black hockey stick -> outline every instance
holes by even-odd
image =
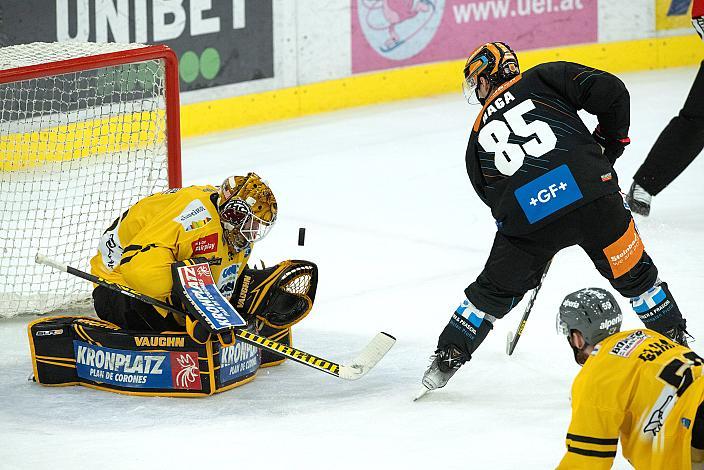
[[[527,305],[515,334],[510,331],[508,332],[506,346],[506,352],[509,356],[512,355],[521,336],[525,327],[528,318],[530,314],[538,293],[542,286],[544,280],[550,267],[552,260],[552,258],[546,265],[539,283],[536,288],[533,289]]]
[[[378,333],[372,340],[356,357],[350,364],[337,363],[313,355],[298,349],[250,332],[236,329],[235,336],[241,341],[271,352],[275,354],[337,377],[348,380],[356,380],[363,376],[376,365],[391,348],[396,341],[394,337],[384,332]],[[140,293],[128,287],[120,285],[91,274],[57,262],[37,253],[35,260],[37,262],[65,272],[160,308],[183,315],[182,311],[169,304]]]

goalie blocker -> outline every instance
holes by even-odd
[[[165,332],[125,330],[107,321],[83,317],[54,317],[41,319],[31,323],[28,328],[35,380],[44,385],[79,385],[126,394],[157,396],[206,396],[236,387],[253,380],[258,368],[278,365],[284,360],[270,352],[241,342],[235,343],[232,335],[227,335],[228,329],[242,324],[241,312],[248,325],[245,329],[287,345],[291,345],[291,326],[305,317],[312,308],[317,285],[317,266],[313,263],[299,260],[285,261],[270,268],[256,269],[245,267],[238,281],[232,303],[236,311],[215,290],[211,289],[212,279],[203,268],[196,283],[184,267],[196,269],[203,266],[198,259],[174,264],[174,297],[183,304],[187,313],[187,332]]]

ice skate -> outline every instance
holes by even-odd
[[[431,357],[432,361],[425,373],[422,380],[423,386],[429,391],[444,387],[455,373],[466,360],[460,351],[452,346],[443,350],[439,350]]]
[[[681,345],[689,348],[689,341],[694,339],[682,326],[677,326],[663,333],[666,336]]]

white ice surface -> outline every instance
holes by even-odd
[[[0,468],[105,469],[151,468],[252,468],[262,466],[290,469],[540,469],[555,468],[564,451],[564,436],[569,419],[569,389],[578,369],[564,340],[554,333],[555,309],[565,294],[586,286],[608,287],[579,248],[566,250],[557,255],[516,352],[510,359],[504,352],[505,333],[516,326],[526,301],[499,323],[468,365],[462,368],[447,386],[414,403],[410,400],[420,389],[420,379],[441,330],[486,260],[494,233],[492,217],[473,192],[465,171],[464,153],[468,131],[477,111],[458,94],[344,111],[188,141],[184,144],[183,171],[185,184],[219,183],[225,176],[253,170],[268,180],[279,201],[280,219],[270,236],[256,247],[253,258],[273,262],[288,258],[308,258],[318,263],[321,277],[314,312],[294,330],[297,347],[341,362],[354,356],[378,330],[394,334],[399,342],[374,370],[357,382],[345,382],[293,363],[262,371],[252,384],[202,400],[128,397],[79,387],[47,388],[25,381],[31,369],[25,329],[28,317],[0,322]],[[704,331],[701,304],[704,228],[704,159],[699,159],[670,187],[655,199],[650,219],[637,219],[645,244],[686,315],[691,333],[702,341]],[[662,128],[682,105],[697,69],[688,68],[624,75],[632,100],[632,144],[617,165],[624,190]],[[626,329],[639,324],[624,298],[620,300]],[[296,246],[298,227],[307,227],[306,246]],[[630,468],[620,456],[614,468]]]

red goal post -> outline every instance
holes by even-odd
[[[87,268],[102,233],[112,221],[141,198],[158,191],[181,186],[178,63],[174,52],[164,45],[73,43],[34,43],[0,48],[0,318],[25,313],[42,313],[64,309],[90,299],[90,285],[61,277],[34,263],[33,258],[37,251],[47,252],[64,262]]]

